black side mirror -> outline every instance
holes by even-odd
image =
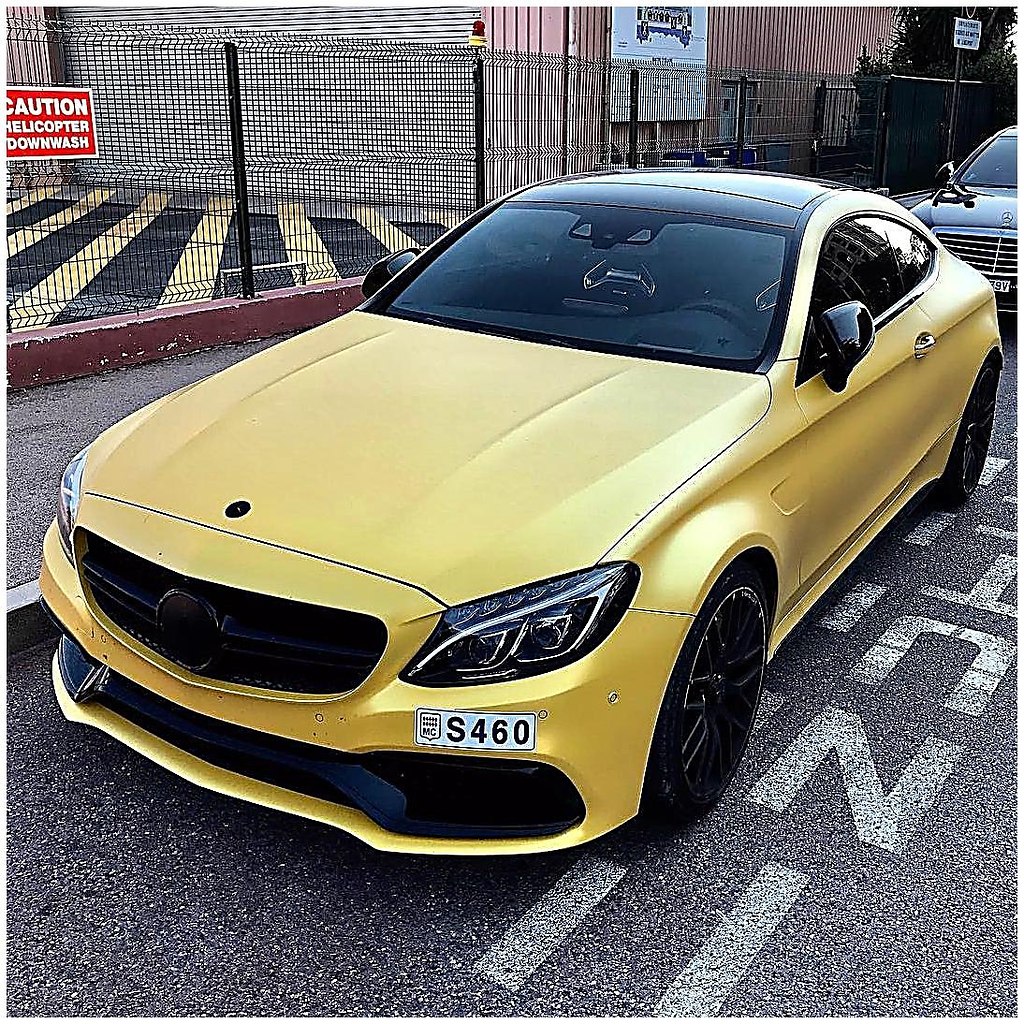
[[[935,183],[937,187],[941,188],[947,185],[951,179],[955,169],[952,162],[947,162],[939,167],[936,173],[935,179]]]
[[[860,301],[851,301],[839,305],[822,313],[818,319],[819,331],[826,360],[823,376],[826,384],[834,392],[842,392],[847,385],[852,370],[866,355],[874,343],[875,335],[873,319],[867,308]]]
[[[365,298],[369,298],[378,292],[387,283],[414,260],[421,250],[417,248],[409,248],[386,256],[374,263],[366,274],[361,287],[362,293]]]

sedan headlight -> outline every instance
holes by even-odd
[[[641,573],[633,563],[611,563],[537,583],[450,608],[420,652],[400,675],[406,681],[427,686],[454,686],[505,681],[543,673],[576,661],[597,647],[619,623],[636,591]]]
[[[69,558],[73,558],[71,535],[77,515],[80,498],[81,482],[84,471],[88,447],[77,454],[71,461],[64,472],[61,481],[58,500],[57,519],[58,531],[62,545]]]

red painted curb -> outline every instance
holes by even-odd
[[[8,386],[12,389],[25,388],[143,363],[213,347],[261,339],[322,324],[356,307],[363,299],[360,288],[361,278],[351,278],[325,284],[267,291],[251,300],[232,298],[179,305],[7,335]]]

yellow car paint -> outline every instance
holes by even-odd
[[[158,656],[111,623],[92,602],[51,526],[44,548],[41,594],[65,628],[90,655],[152,692],[193,711],[274,735],[349,751],[412,750],[415,707],[542,713],[534,759],[559,767],[579,789],[588,810],[582,824],[554,837],[477,840],[423,838],[387,832],[361,813],[221,770],[178,750],[99,706],[72,703],[53,669],[58,701],[67,718],[94,725],[197,784],[341,827],[380,849],[410,852],[491,854],[549,850],[589,841],[633,817],[638,808],[652,733],[671,670],[693,619],[718,576],[736,556],[753,551],[774,585],[770,654],[812,605],[920,488],[941,474],[973,381],[985,357],[1000,345],[992,290],[980,275],[938,247],[937,278],[915,304],[878,329],[874,348],[838,395],[819,377],[795,384],[818,253],[829,228],[848,213],[877,210],[921,229],[912,217],[888,199],[839,191],[817,207],[806,226],[779,356],[766,373],[740,373],[507,340],[355,312],[256,355],[142,410],[105,432],[90,448],[74,540],[80,555],[83,528],[192,577],[310,603],[372,613],[388,624],[388,649],[366,682],[347,695],[282,694],[202,679]],[[398,679],[448,606],[600,562],[624,560],[640,566],[641,584],[623,621],[593,653],[562,669],[509,683],[426,689]],[[244,520],[226,521],[221,510],[240,497],[254,505]],[[926,358],[915,358],[914,339],[926,331],[938,340]]]

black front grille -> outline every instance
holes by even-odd
[[[373,616],[244,591],[188,577],[122,549],[95,534],[88,533],[81,574],[100,610],[120,629],[170,661],[182,664],[162,638],[156,615],[160,601],[170,590],[183,590],[212,606],[219,628],[218,647],[210,664],[197,673],[209,679],[284,692],[331,694],[351,691],[366,679],[383,654],[388,639],[384,623]]]

